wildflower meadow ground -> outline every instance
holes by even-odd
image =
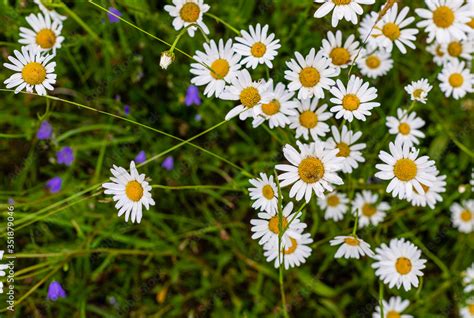
[[[474,0],[189,0],[8,0],[0,2],[0,239],[0,317],[358,317],[387,318],[474,317],[474,77],[472,61],[474,50]]]

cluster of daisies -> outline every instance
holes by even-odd
[[[473,295],[474,289],[474,263],[472,263],[471,266],[466,269],[463,274],[463,290],[465,294],[466,298],[464,306],[460,310],[460,316],[463,318],[472,318],[474,315],[474,293]]]
[[[16,72],[3,82],[8,89],[15,88],[15,93],[25,90],[31,93],[35,92],[39,95],[46,95],[47,90],[54,90],[53,86],[56,82],[57,75],[55,73],[56,62],[53,61],[56,54],[56,50],[60,48],[64,38],[61,34],[63,22],[66,18],[53,10],[50,10],[43,5],[40,0],[34,0],[42,12],[29,14],[26,18],[29,27],[20,27],[20,38],[19,43],[23,45],[20,51],[14,50],[14,56],[9,56],[8,59],[11,63],[3,63],[5,67]]]

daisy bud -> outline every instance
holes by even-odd
[[[166,70],[171,63],[173,62],[175,57],[173,52],[167,51],[166,51],[161,54],[160,64],[161,68]]]

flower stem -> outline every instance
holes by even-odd
[[[238,35],[240,35],[240,31],[238,30],[234,27],[222,19],[211,13],[206,12],[205,15],[206,15],[214,19],[218,22],[221,23],[234,32]]]
[[[384,290],[382,281],[379,281],[379,303],[381,316],[379,317],[384,318],[384,313],[383,298]]]
[[[78,15],[65,4],[61,2],[60,5],[61,8],[70,16],[90,34],[94,40],[95,41],[100,41],[100,37],[81,19]]]

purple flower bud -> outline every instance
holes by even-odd
[[[8,204],[10,205],[14,205],[15,203],[14,199],[10,197],[8,200]]]
[[[128,105],[124,105],[124,111],[125,115],[129,115],[130,113],[130,106]]]
[[[43,121],[40,126],[38,130],[36,135],[38,139],[43,140],[50,139],[52,135],[53,131],[53,129],[49,122],[47,121]]]
[[[120,21],[120,20],[121,19],[117,18],[122,16],[122,13],[117,9],[113,7],[109,7],[109,10],[111,13],[107,13],[108,18],[110,23],[116,23]],[[112,15],[115,14],[116,16]],[[111,14],[112,12],[114,14]],[[116,17],[117,15],[118,17]]]
[[[200,105],[201,104],[201,100],[199,94],[199,90],[196,86],[192,85],[190,85],[187,90],[186,92],[185,103],[186,106],[190,106],[194,104],[196,105]]]
[[[72,148],[68,147],[64,147],[59,151],[57,153],[57,163],[59,164],[63,164],[67,166],[70,166],[74,160],[74,156]]]
[[[137,162],[138,164],[144,162],[146,159],[146,155],[144,151],[142,151],[144,150],[140,151],[137,155],[134,160],[136,164]]]
[[[56,176],[46,182],[46,187],[49,189],[50,193],[56,193],[60,191],[62,186],[62,180],[60,177]]]
[[[200,114],[196,114],[194,118],[195,120],[199,122],[200,121],[202,120],[202,116]]]
[[[55,281],[54,281],[50,283],[48,290],[47,299],[50,300],[55,301],[60,298],[64,298],[66,297],[66,293],[59,282]]]
[[[169,171],[173,169],[174,167],[174,160],[172,156],[167,156],[162,163],[162,167]]]

